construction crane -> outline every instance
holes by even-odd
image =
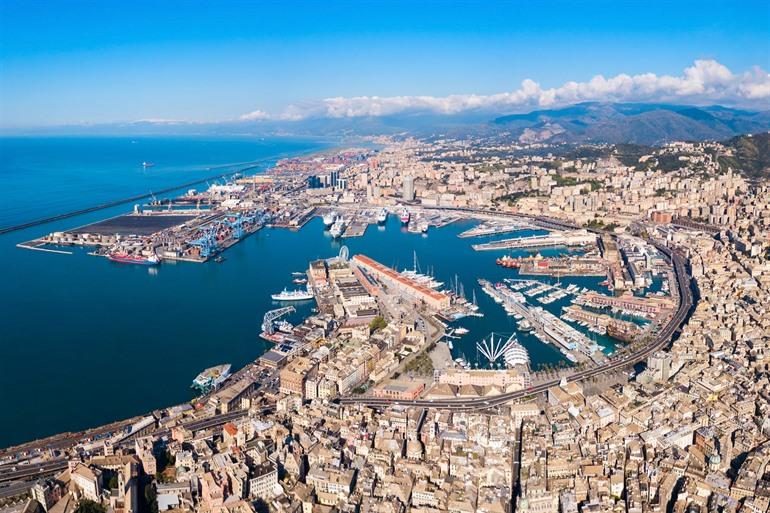
[[[275,333],[274,323],[282,316],[295,311],[295,307],[291,306],[281,308],[269,311],[263,316],[262,331],[267,334],[271,334]]]
[[[193,240],[188,244],[200,248],[200,256],[205,259],[212,255],[217,249],[217,242],[216,238],[217,228],[216,224],[204,229],[201,236],[197,239]]]

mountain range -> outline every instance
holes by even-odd
[[[770,111],[755,112],[719,106],[697,107],[693,106],[661,104],[613,103],[586,102],[559,109],[534,111],[529,113],[508,115],[495,118],[491,123],[503,129],[508,130],[522,142],[613,143],[626,143],[650,145],[657,145],[674,140],[723,140],[742,134],[770,131]]]
[[[705,107],[654,103],[613,103],[585,102],[559,108],[504,115],[479,110],[447,115],[430,112],[414,112],[391,115],[332,118],[310,118],[298,121],[261,120],[253,121],[235,120],[203,123],[178,121],[141,121],[121,123],[54,127],[25,131],[27,135],[84,134],[134,135],[172,134],[177,135],[198,135],[317,136],[337,139],[370,135],[392,135],[409,134],[427,138],[458,137],[477,135],[523,142],[574,143],[624,143],[644,145],[658,145],[675,140],[725,140],[740,135],[770,131],[770,110],[751,111],[714,105]],[[15,135],[6,130],[4,135]]]

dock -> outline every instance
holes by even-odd
[[[507,239],[480,244],[471,245],[475,251],[516,249],[536,248],[551,247],[580,247],[596,244],[596,235],[583,230],[570,233],[568,232],[558,232],[543,236],[536,236]]]
[[[468,238],[484,236],[488,236],[509,233],[536,228],[532,225],[527,223],[482,223],[457,235],[460,238]]]
[[[368,224],[361,222],[354,222],[349,224],[346,229],[341,238],[346,238],[359,237],[364,235],[368,227]]]

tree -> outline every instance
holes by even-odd
[[[144,489],[144,494],[147,504],[149,513],[158,513],[157,497],[155,488],[153,483],[148,483]]]
[[[88,499],[84,499],[79,502],[77,507],[74,513],[106,513],[106,510],[104,506],[94,501]]]
[[[370,332],[373,332],[384,329],[388,324],[382,316],[377,316],[369,323]]]

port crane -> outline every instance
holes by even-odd
[[[291,306],[281,308],[277,309],[268,311],[263,317],[262,330],[264,333],[271,334],[275,333],[274,323],[282,316],[295,311],[295,307]]]
[[[235,214],[226,216],[223,220],[223,223],[229,227],[233,228],[233,237],[236,239],[240,239],[243,235],[243,227],[244,219],[239,212]]]
[[[200,256],[205,259],[212,255],[217,249],[217,243],[216,239],[217,227],[215,224],[204,230],[202,234],[199,238],[192,241],[188,244],[200,248]]]

